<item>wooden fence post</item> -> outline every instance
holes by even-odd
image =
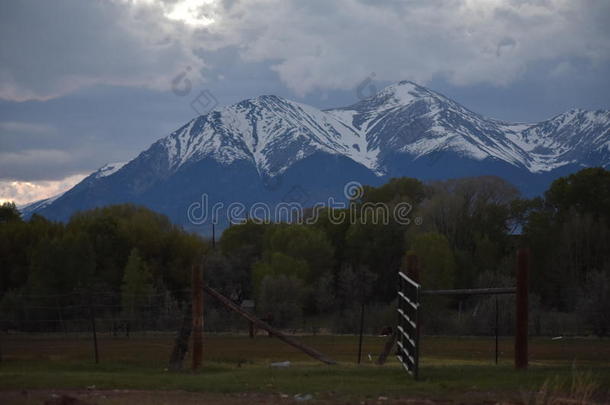
[[[495,334],[495,362],[496,366],[498,364],[499,350],[499,308],[498,297],[496,294],[495,299],[495,326],[494,330]]]
[[[89,311],[92,330],[93,343],[94,347],[94,353],[95,363],[98,364],[99,362],[98,344],[97,337],[96,327],[95,312],[93,301],[90,297],[89,306]]]
[[[528,295],[529,263],[529,249],[525,248],[520,248],[517,254],[517,267],[516,314],[515,347],[515,369],[526,369],[528,366]]]
[[[203,268],[195,265],[192,269],[192,328],[193,344],[192,369],[196,370],[200,368],[202,363],[203,345],[203,291],[202,272]]]
[[[169,363],[169,369],[173,371],[178,371],[182,369],[184,359],[188,349],[188,344],[192,331],[192,303],[188,303],[185,307],[183,316],[180,328],[177,333],[175,340],[173,351],[172,351]]]
[[[357,364],[361,364],[362,350],[363,339],[364,323],[365,301],[365,296],[364,273],[364,267],[359,266],[360,280],[360,292],[361,306],[360,317],[359,332],[358,355],[357,360]]]
[[[415,282],[420,283],[418,260],[417,256],[414,254],[409,254],[407,257],[407,273],[408,277],[415,281]]]

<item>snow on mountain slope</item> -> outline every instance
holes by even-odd
[[[21,205],[17,207],[23,217],[28,217],[35,212],[43,209],[49,206],[62,196],[64,194],[63,192],[54,196],[32,202]]]
[[[248,160],[253,162],[262,175],[272,176],[284,172],[287,167],[317,151],[345,155],[373,170],[376,163],[373,155],[362,151],[361,146],[366,149],[366,140],[362,134],[330,115],[312,107],[273,96],[262,96],[220,109],[195,119],[166,138],[160,141],[167,150],[170,169],[175,171],[186,163],[210,157],[228,165],[236,160]]]
[[[244,180],[249,169],[263,181],[288,172],[294,167],[306,167],[314,188],[318,178],[329,177],[327,170],[314,165],[296,164],[312,156],[327,155],[347,158],[357,166],[380,179],[387,175],[432,178],[448,178],[460,173],[464,175],[488,174],[505,175],[510,172],[511,180],[525,189],[533,178],[540,179],[531,191],[536,193],[559,173],[565,173],[579,166],[610,166],[610,111],[571,110],[539,123],[510,123],[487,118],[471,111],[443,95],[407,80],[386,87],[375,95],[347,107],[322,111],[313,107],[270,95],[248,99],[195,118],[166,137],[159,140],[127,164],[109,164],[99,169],[57,200],[38,202],[44,211],[50,206],[76,205],[65,201],[74,200],[79,192],[78,207],[140,198],[145,199],[149,190],[169,183],[195,166],[224,167],[231,165],[242,168],[225,184],[252,184],[253,179]],[[432,168],[421,164],[440,153],[448,154],[450,165]],[[187,177],[180,184],[180,189],[188,188],[191,182],[206,180]],[[71,209],[66,208],[61,210],[64,217]],[[220,168],[215,176],[226,175]],[[197,172],[199,176],[206,177],[208,172]]]
[[[361,101],[351,106],[327,111],[331,115],[365,134],[369,149],[378,150],[378,167],[383,168],[384,164],[383,157],[389,153],[404,152],[417,159],[432,153],[445,152],[454,152],[464,157],[479,160],[490,158],[500,160],[517,167],[522,167],[533,173],[546,172],[568,164],[578,162],[585,165],[602,165],[610,163],[608,152],[610,145],[610,112],[574,110],[537,124],[509,123],[484,117],[469,110],[447,97],[411,82],[405,81],[387,87],[372,97]]]
[[[576,162],[586,165],[608,163],[610,114],[606,111],[591,112],[574,110],[537,124],[515,124],[487,118],[473,112],[441,94],[409,81],[402,81],[385,88],[373,96],[348,107],[322,111],[313,107],[271,95],[261,96],[219,109],[198,117],[158,142],[167,153],[168,168],[171,174],[186,164],[210,158],[226,165],[238,160],[250,161],[262,176],[273,177],[282,173],[295,163],[319,151],[346,156],[368,168],[379,176],[384,175],[388,157],[397,153],[405,155],[405,159],[419,159],[434,153],[451,152],[468,159],[478,160],[493,159],[533,173],[545,172]]]
[[[520,145],[530,156],[533,162],[530,166],[530,171],[535,172],[547,171],[571,163],[587,165],[608,165],[610,161],[610,112],[601,110],[595,111],[589,111],[574,109],[542,122],[531,125],[521,131],[511,134],[507,134],[508,138],[515,143]]]
[[[93,173],[91,174],[96,178],[100,178],[109,176],[113,174],[122,168],[127,162],[115,162],[113,163],[109,163],[105,165]]]
[[[264,95],[216,110],[196,118],[153,145],[144,155],[149,155],[158,149],[165,151],[168,177],[185,165],[209,158],[225,165],[241,160],[251,162],[262,177],[273,177],[284,172],[295,163],[317,152],[346,156],[369,169],[379,176],[384,175],[388,157],[403,154],[405,159],[417,160],[431,154],[450,152],[467,159],[481,161],[490,158],[533,173],[542,173],[576,162],[582,165],[608,165],[610,161],[610,112],[573,110],[540,123],[528,124],[515,124],[487,118],[473,112],[441,94],[409,81],[402,81],[385,88],[373,96],[347,107],[322,111],[313,107],[271,95]],[[123,166],[115,164],[98,170],[98,177],[116,172]]]
[[[369,147],[379,148],[381,157],[385,154],[400,152],[408,153],[416,159],[431,153],[452,151],[469,158],[481,160],[491,156],[517,166],[528,166],[528,156],[524,150],[506,138],[502,123],[482,117],[440,94],[408,81],[404,81],[387,87],[373,97],[361,101],[349,107],[327,111],[339,119],[365,132]]]

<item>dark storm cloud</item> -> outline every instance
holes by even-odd
[[[19,101],[33,99],[43,100],[63,95],[87,86],[101,84],[134,86],[161,89],[167,89],[167,78],[175,74],[187,64],[195,68],[204,67],[201,59],[194,56],[187,29],[181,25],[172,23],[163,17],[159,8],[152,5],[137,7],[123,1],[59,0],[49,1],[22,0],[0,2],[0,98]]]
[[[44,102],[34,101],[18,103],[0,102],[0,179],[29,180],[56,180],[75,173],[89,172],[108,162],[129,160],[159,137],[166,135],[181,124],[197,114],[191,110],[188,100],[176,96],[172,93],[162,93],[154,91],[121,87],[102,87],[87,90]]]
[[[43,1],[0,1],[0,100],[0,162],[0,180],[36,181],[61,179],[74,174],[91,172],[106,162],[127,160],[195,115],[189,104],[201,89],[209,90],[222,106],[262,94],[275,94],[324,108],[350,104],[357,100],[355,88],[373,73],[376,87],[407,78],[438,90],[475,111],[495,118],[517,121],[539,121],[572,107],[593,109],[610,107],[610,2],[603,0],[572,1],[568,0],[442,0],[400,1],[344,0],[333,1],[207,0],[71,0]],[[172,91],[172,79],[187,71],[192,88],[183,97]],[[204,16],[205,24],[197,24],[197,16]]]

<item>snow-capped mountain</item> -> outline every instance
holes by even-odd
[[[537,124],[530,125],[514,133],[507,133],[507,137],[529,154],[531,164],[527,167],[533,172],[547,172],[559,167],[570,164],[579,164],[587,166],[603,166],[607,167],[610,162],[610,112],[601,110],[595,111],[589,111],[574,109]]]
[[[22,216],[29,218],[33,213],[40,211],[50,205],[56,200],[61,197],[65,193],[61,193],[50,197],[29,203],[24,204],[17,206],[18,210],[21,212]]]
[[[81,188],[85,185],[94,185],[96,180],[113,174],[126,164],[126,162],[116,162],[114,163],[108,163],[89,175],[78,184]],[[23,216],[27,218],[33,214],[41,211],[63,196],[65,191],[54,196],[17,207]]]
[[[261,175],[271,177],[280,174],[297,161],[305,158],[318,151],[346,156],[370,168],[374,167],[376,162],[366,150],[366,140],[364,134],[330,114],[318,110],[313,107],[269,95],[247,100],[197,118],[159,142],[168,150],[169,167],[173,172],[186,163],[210,157],[225,164],[229,164],[237,160],[247,160],[253,163]],[[359,151],[359,146],[363,147],[365,151]]]
[[[106,177],[111,175],[122,168],[127,162],[116,162],[112,163],[108,163],[100,168],[89,176],[93,179],[98,179],[102,177]]]
[[[241,202],[248,205],[258,202],[276,203],[295,199],[305,205],[332,198],[343,199],[343,185],[352,179],[366,184],[381,184],[391,177],[406,176],[430,179],[489,174],[503,176],[530,195],[543,191],[552,179],[586,166],[610,166],[610,112],[572,110],[540,123],[509,123],[484,117],[469,110],[447,97],[409,81],[404,81],[387,87],[375,95],[350,106],[326,111],[271,95],[242,101],[198,117],[160,140],[127,164],[109,164],[98,170],[56,200],[31,210],[56,219],[67,219],[74,211],[112,203],[127,202],[140,203],[167,214],[178,223],[187,223],[186,210],[205,193],[211,202]]]
[[[377,167],[382,168],[386,165],[384,159],[387,154],[406,153],[415,160],[437,152],[453,152],[473,160],[496,159],[517,167],[524,168],[533,173],[547,172],[570,163],[582,163],[588,165],[602,165],[610,163],[610,112],[574,110],[537,124],[514,124],[486,118],[469,110],[440,94],[408,81],[404,81],[386,88],[374,96],[349,107],[327,111],[342,121],[365,134],[369,150],[375,151]]]

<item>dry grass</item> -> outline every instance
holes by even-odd
[[[578,371],[574,367],[572,376],[570,380],[556,376],[546,380],[538,390],[524,395],[524,405],[590,405],[608,402],[603,397],[604,393],[600,389],[600,384],[590,371],[584,372]]]

